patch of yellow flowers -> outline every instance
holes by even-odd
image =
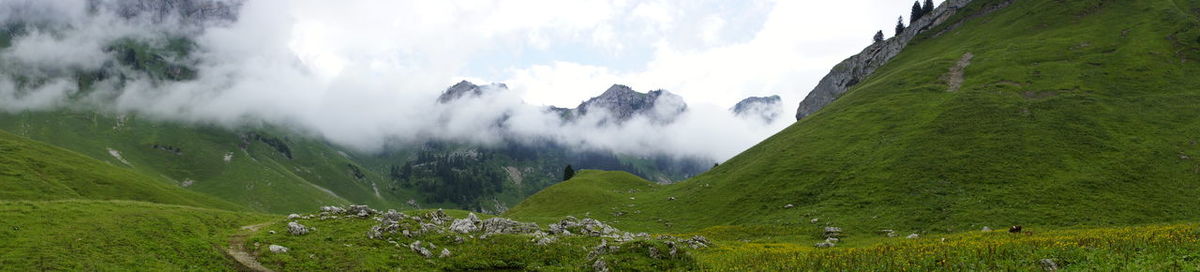
[[[1042,260],[1050,260],[1061,268],[1077,270],[1124,271],[1200,271],[1200,224],[1173,224],[1148,226],[1041,231],[1034,233],[976,232],[924,237],[915,239],[890,238],[876,244],[863,247],[818,249],[809,244],[777,243],[721,242],[714,248],[701,253],[701,260],[707,269],[721,271],[927,271],[931,270],[952,271],[1026,271],[1041,270],[1045,264]]]

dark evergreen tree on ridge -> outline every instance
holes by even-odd
[[[932,14],[933,10],[934,10],[935,6],[932,0],[926,0],[924,4],[923,10],[923,14],[926,15]]]
[[[899,17],[897,25],[895,29],[896,36],[899,36],[905,30],[905,26],[903,23],[903,16]]]
[[[884,40],[884,36],[882,31],[880,30],[875,34],[873,39],[875,43],[878,43],[883,41]]]
[[[912,6],[910,17],[910,24],[917,21],[918,20],[924,15],[924,9],[919,1],[914,1],[913,8]]]
[[[568,164],[564,170],[563,181],[566,181],[570,179],[575,175],[575,171],[572,167],[572,166]]]

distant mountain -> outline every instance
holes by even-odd
[[[239,0],[88,0],[88,6],[90,10],[107,9],[121,17],[130,18],[138,17],[148,19],[157,22],[162,22],[167,19],[178,19],[181,23],[192,24],[219,21],[235,21],[243,1]]]
[[[767,123],[773,122],[782,112],[782,107],[781,98],[777,95],[766,97],[750,97],[743,100],[730,109],[736,116],[747,118],[756,117]]]
[[[507,90],[508,86],[502,83],[497,83],[484,86],[477,85],[465,80],[463,80],[450,87],[439,96],[437,101],[443,104],[465,97],[476,97],[484,94],[485,90]]]

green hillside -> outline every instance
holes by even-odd
[[[633,230],[689,231],[717,225],[753,225],[810,226],[812,239],[819,238],[818,226],[838,226],[850,233],[867,234],[888,228],[903,233],[942,233],[1014,225],[1045,227],[1127,225],[1200,219],[1200,135],[1200,14],[1200,1],[1168,0],[1140,1],[1071,1],[1025,0],[989,14],[975,14],[1001,1],[976,1],[940,28],[961,24],[939,36],[939,28],[921,35],[891,62],[824,109],[702,175],[682,183],[630,192],[617,189],[632,182],[591,172],[537,194],[508,213],[515,218],[589,214]],[[967,54],[975,56],[965,68],[962,88],[951,92],[946,80],[952,68]],[[614,200],[594,205],[566,205],[564,200],[608,198]]]
[[[3,132],[0,132],[0,200],[50,200],[73,199],[112,200],[131,200],[234,210],[245,210],[240,206],[208,196],[186,190],[134,172],[69,151]]]
[[[292,133],[278,132],[270,128],[248,129],[240,134],[223,128],[200,125],[186,125],[143,119],[136,116],[116,116],[92,111],[60,111],[5,114],[0,117],[0,129],[85,154],[115,166],[129,169],[155,179],[160,183],[208,194],[259,211],[284,213],[309,209],[322,205],[340,205],[355,203],[397,207],[410,196],[386,190],[382,177],[369,171],[361,172],[361,178],[355,175],[352,167],[355,163],[327,143],[299,137],[286,137]]]
[[[0,271],[15,271],[234,271],[236,267],[223,251],[227,245],[228,237],[240,226],[263,222],[271,218],[253,214],[181,206],[125,201],[66,200],[62,201],[16,201],[0,200]]]

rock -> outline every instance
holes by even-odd
[[[696,249],[703,247],[707,247],[711,244],[710,243],[706,238],[702,236],[696,235],[689,239],[683,241],[693,248]]]
[[[439,256],[439,258],[444,258],[449,257],[451,256],[451,252],[447,249],[443,248]]]
[[[505,218],[495,217],[482,221],[480,229],[482,231],[489,234],[527,234],[534,233],[540,230],[536,223],[528,223],[520,222]]]
[[[838,238],[830,237],[825,239],[825,242],[832,243],[836,243],[840,242],[840,239]]]
[[[293,235],[303,235],[309,232],[311,230],[310,229],[294,221],[288,223],[287,228],[288,228],[288,232]]]
[[[427,249],[422,246],[421,245],[421,241],[414,241],[413,243],[409,245],[409,248],[420,255],[426,258],[432,257],[432,253]]]
[[[319,209],[323,212],[331,214],[340,214],[345,212],[345,210],[339,207],[335,206],[323,206]]]
[[[828,238],[839,237],[842,235],[842,229],[838,227],[834,227],[830,226],[832,227],[825,227],[824,230],[824,237]]]
[[[441,209],[437,210],[426,213],[423,217],[428,220],[433,224],[440,225],[452,219]]]
[[[835,246],[835,244],[834,243],[826,242],[821,242],[814,245],[818,248],[827,248]]]
[[[1047,271],[1055,271],[1059,270],[1059,268],[1058,264],[1051,259],[1041,259],[1039,262],[1044,270]]]
[[[670,197],[666,200],[672,201],[676,200],[676,197]]]
[[[403,220],[407,218],[407,215],[403,213],[396,212],[395,210],[388,210],[386,213],[382,214],[382,219],[385,220],[389,221],[398,222]]]
[[[930,13],[911,23],[905,31],[895,37],[884,41],[871,44],[858,54],[851,57],[836,65],[818,84],[799,105],[796,116],[797,120],[801,119],[816,112],[841,96],[851,87],[866,79],[879,68],[886,64],[906,47],[908,43],[918,35],[937,26],[952,17],[961,9],[971,2],[971,0],[947,0]]]
[[[300,218],[301,218],[301,216],[297,214],[289,214],[287,217],[288,220],[294,220]]]
[[[592,266],[595,272],[606,272],[610,271],[606,263],[602,260],[597,260]]]
[[[986,226],[985,226],[980,230],[983,232],[990,232],[993,230],[990,227]]]
[[[819,222],[819,218],[812,218],[810,221],[810,223],[815,224]]]
[[[879,233],[881,233],[888,237],[896,237],[897,235],[895,231],[890,229],[886,229],[884,230],[880,230]]]
[[[650,248],[649,246],[649,251],[648,256],[653,259],[658,259],[662,256],[661,255],[656,247],[651,246]]]
[[[277,245],[271,244],[273,245],[269,245],[269,251],[273,253],[287,253],[289,250],[289,248],[283,246]]]
[[[613,234],[620,231],[595,219],[587,218],[580,220],[573,217],[568,217],[557,223],[549,225],[550,232],[557,235],[570,235],[571,233],[570,229],[575,229],[579,234],[596,237]]]
[[[905,238],[910,239],[915,239],[919,237],[919,235],[915,233],[909,235]]]
[[[268,231],[269,234],[276,234],[276,231],[272,230]]]
[[[783,208],[788,209],[792,208],[795,206],[792,204],[787,204],[783,206],[785,207]]]
[[[450,230],[456,232],[465,234],[471,232],[478,231],[482,222],[474,213],[470,213],[466,218],[454,220],[450,226]]]
[[[365,218],[378,213],[378,211],[371,209],[366,205],[350,205],[347,210],[347,214],[354,215],[361,218]]]

